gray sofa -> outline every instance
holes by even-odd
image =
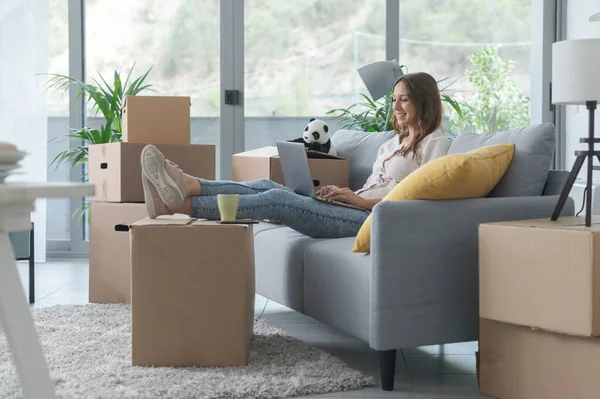
[[[503,179],[487,198],[439,201],[426,200],[382,202],[373,208],[371,254],[352,253],[354,238],[326,239],[312,239],[282,225],[260,223],[255,229],[256,287],[258,294],[332,326],[344,333],[365,341],[380,354],[382,386],[385,391],[393,389],[396,350],[400,348],[478,340],[478,224],[486,222],[550,217],[569,172],[549,171],[554,149],[554,126],[546,124],[490,135],[462,134],[452,143],[449,153],[465,152],[482,145],[515,142],[515,156]],[[359,189],[370,173],[378,147],[394,133],[368,133],[341,130],[332,139],[339,155],[351,159],[350,188]],[[563,210],[563,215],[573,215],[574,202],[569,199]]]

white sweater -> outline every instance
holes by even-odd
[[[378,151],[371,174],[362,189],[356,191],[357,194],[364,198],[375,199],[382,199],[403,179],[422,165],[434,159],[438,158],[447,154],[451,143],[443,131],[437,130],[424,138],[417,150],[418,156],[416,159],[411,152],[405,157],[396,153],[404,146],[399,144],[399,137],[398,134],[382,144]]]

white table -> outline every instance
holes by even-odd
[[[30,230],[30,214],[34,209],[34,203],[37,198],[83,197],[94,194],[94,187],[88,184],[78,183],[6,183],[0,185],[0,317],[14,361],[21,384],[24,398],[56,398],[54,386],[50,378],[49,372],[37,335],[27,300],[20,281],[13,252],[8,233],[12,231]]]

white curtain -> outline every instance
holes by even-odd
[[[47,119],[44,86],[46,76],[38,74],[47,72],[48,14],[48,0],[0,0],[0,141],[8,141],[29,154],[22,162],[23,166],[21,173],[9,177],[9,181],[28,181],[45,182],[47,178]],[[35,224],[35,252],[37,261],[45,261],[46,253],[46,200],[37,200],[36,209],[32,214],[32,220]]]

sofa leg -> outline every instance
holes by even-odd
[[[379,351],[380,366],[381,378],[381,385],[383,390],[388,391],[392,391],[394,388],[395,364],[396,364],[396,350],[387,350],[383,351]]]

